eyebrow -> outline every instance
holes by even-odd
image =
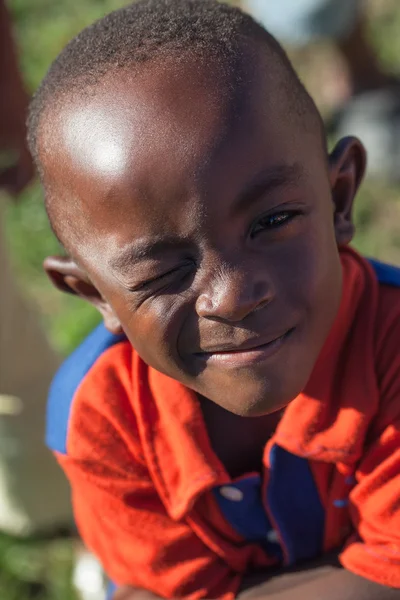
[[[151,241],[143,240],[138,240],[121,252],[111,263],[111,267],[117,270],[122,271],[131,266],[133,262],[164,255],[168,250],[187,247],[187,241],[171,236],[163,236],[163,238],[157,239],[152,239]]]
[[[241,211],[248,205],[260,198],[262,196],[272,192],[279,188],[294,185],[300,181],[304,174],[304,169],[297,163],[289,165],[277,165],[264,170],[257,174],[253,180],[248,184],[240,194],[235,204],[235,212]]]

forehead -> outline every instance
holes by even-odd
[[[115,231],[125,225],[129,216],[138,223],[153,213],[152,228],[158,231],[163,228],[168,232],[170,225],[165,217],[173,205],[190,198],[181,215],[181,223],[186,217],[193,223],[193,213],[204,210],[204,199],[214,197],[204,189],[209,185],[233,187],[237,178],[227,172],[240,153],[240,170],[256,169],[283,162],[291,164],[305,155],[302,149],[306,143],[317,145],[315,135],[302,135],[299,127],[288,114],[288,104],[279,92],[276,73],[256,61],[240,84],[232,77],[222,77],[220,67],[203,64],[193,59],[170,64],[166,62],[141,68],[139,72],[112,72],[91,92],[70,99],[60,110],[53,112],[43,126],[39,146],[44,171],[45,187],[51,188],[64,215],[74,209],[74,230],[79,232],[79,225],[90,224],[97,218],[99,235],[110,235],[111,213]],[[101,212],[108,216],[100,220]],[[224,178],[219,177],[225,168]]]
[[[164,160],[169,155],[165,152],[167,148],[186,163],[196,155],[196,159],[205,154],[209,145],[215,145],[225,126],[227,116],[226,112],[233,99],[219,78],[216,68],[207,69],[202,65],[187,61],[170,65],[166,62],[147,65],[138,71],[126,70],[109,73],[93,88],[84,89],[82,93],[72,95],[60,104],[60,108],[49,112],[43,123],[39,143],[39,153],[44,161],[47,178],[57,180],[59,173],[57,169],[59,154],[63,154],[64,161],[63,170],[68,169],[78,178],[102,179],[104,183],[113,184],[134,165],[138,171],[143,164],[162,153]]]

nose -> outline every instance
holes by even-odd
[[[208,284],[198,297],[196,304],[196,310],[199,317],[226,322],[240,322],[253,313],[270,303],[274,295],[273,286],[264,270],[257,269],[256,274],[252,268],[226,266],[221,268],[210,277]]]

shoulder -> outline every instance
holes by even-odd
[[[50,449],[62,454],[66,454],[71,430],[71,419],[78,411],[83,413],[78,416],[80,420],[87,418],[90,405],[93,401],[101,412],[106,397],[108,398],[119,393],[124,384],[123,380],[129,376],[132,348],[124,336],[115,336],[108,332],[103,325],[99,325],[69,357],[63,364],[54,378],[49,391],[47,410],[46,442]]]
[[[375,261],[371,261],[379,282],[379,291],[376,318],[375,341],[375,366],[377,381],[380,393],[381,416],[384,420],[383,427],[400,418],[400,268]]]
[[[400,268],[387,264],[373,260],[369,261],[373,267],[378,280],[379,286],[378,300],[376,322],[376,352],[378,357],[388,346],[389,339],[398,340],[395,349],[396,353],[400,353]]]

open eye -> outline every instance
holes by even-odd
[[[254,225],[251,232],[251,237],[257,236],[255,235],[266,230],[270,230],[277,229],[283,226],[289,222],[295,217],[297,213],[290,211],[284,211],[269,215],[265,215],[258,219]]]

